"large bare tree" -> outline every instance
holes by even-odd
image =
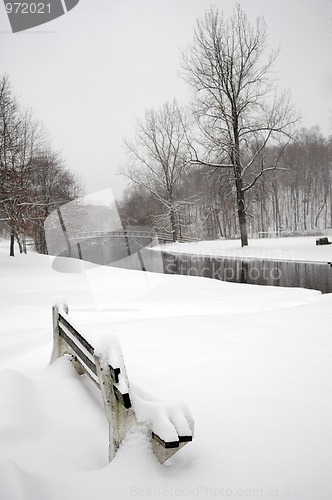
[[[179,227],[178,214],[181,203],[177,195],[178,189],[189,166],[188,133],[188,120],[185,111],[174,101],[166,103],[157,110],[151,109],[146,111],[144,121],[137,121],[135,140],[131,141],[125,140],[126,147],[129,155],[129,163],[123,168],[123,172],[132,182],[144,188],[154,196],[164,208],[163,214],[157,214],[168,218],[172,234],[173,241],[177,240]]]
[[[292,126],[298,121],[288,94],[283,93],[278,97],[272,67],[278,52],[266,53],[266,27],[263,18],[257,19],[256,24],[252,25],[238,4],[229,19],[213,7],[205,13],[205,17],[197,22],[192,43],[183,55],[182,64],[185,78],[194,90],[194,109],[198,125],[203,137],[205,156],[196,155],[195,163],[209,165],[213,168],[228,168],[236,194],[238,219],[242,246],[248,245],[247,227],[246,194],[265,172],[277,169],[284,149],[292,134]],[[270,146],[274,146],[275,156],[265,155],[265,151]]]

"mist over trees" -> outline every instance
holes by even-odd
[[[17,242],[21,253],[26,251],[26,237],[33,240],[37,251],[47,253],[43,224],[45,219],[54,209],[78,196],[80,189],[77,179],[65,167],[60,155],[52,150],[47,143],[44,131],[37,121],[33,117],[31,111],[22,109],[12,91],[8,76],[4,75],[0,79],[0,228],[4,234],[10,235],[10,255],[14,256],[14,243]]]
[[[266,25],[261,17],[252,25],[240,6],[236,6],[231,17],[227,18],[215,8],[208,10],[203,18],[197,21],[192,42],[182,56],[181,63],[184,77],[193,92],[193,100],[186,110],[181,106],[181,114],[187,117],[179,120],[181,141],[175,144],[169,135],[169,123],[178,119],[178,111],[173,111],[170,102],[158,109],[148,111],[144,121],[140,122],[133,142],[126,141],[129,153],[125,171],[133,183],[122,201],[119,213],[128,221],[160,227],[157,222],[163,220],[162,227],[176,238],[180,235],[202,238],[240,238],[242,247],[248,244],[248,237],[322,230],[332,226],[331,185],[331,140],[324,137],[317,128],[301,129],[298,115],[288,93],[278,91],[273,70],[277,52],[267,52]],[[166,196],[169,185],[168,166],[178,153],[182,167],[177,169],[176,187]],[[164,112],[169,109],[168,124],[157,120]]]

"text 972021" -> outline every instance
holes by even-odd
[[[51,3],[37,2],[39,3],[15,2],[12,3],[6,3],[5,6],[7,13],[10,14],[14,13],[17,14],[51,14]]]

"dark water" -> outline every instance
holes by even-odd
[[[326,262],[310,262],[260,259],[250,258],[209,256],[185,254],[179,254],[153,250],[149,247],[151,243],[151,238],[141,239],[118,237],[117,238],[82,241],[79,246],[73,244],[71,257],[79,258],[98,264],[170,274],[176,274],[198,276],[232,282],[270,286],[293,287],[299,287],[319,290],[324,293],[332,293],[332,267]]]
[[[209,256],[182,254],[173,254],[166,252],[162,252],[165,274],[178,274],[196,276],[200,276],[232,282],[271,286],[294,287],[306,288],[319,290],[324,293],[332,293],[332,268],[328,263],[322,262],[310,262],[275,260],[271,260],[248,258],[236,258]]]
[[[129,256],[136,255],[149,244],[151,243],[151,238],[140,238],[121,236],[109,238],[98,238],[94,239],[92,238],[80,241],[79,243],[71,243],[71,257],[88,261],[96,264],[105,265],[115,265],[125,259]],[[68,251],[66,251],[61,254],[63,256],[68,256]],[[126,267],[124,264],[119,267]]]

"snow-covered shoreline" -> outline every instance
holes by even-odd
[[[316,245],[316,241],[317,237],[308,236],[306,237],[288,237],[255,239],[249,240],[249,245],[242,248],[239,240],[223,240],[225,239],[206,241],[201,241],[189,243],[169,243],[155,248],[166,252],[196,255],[203,256],[226,257],[232,257],[253,258],[271,260],[288,260],[312,262],[325,262],[332,261],[332,245]],[[331,236],[328,241],[332,241]]]

